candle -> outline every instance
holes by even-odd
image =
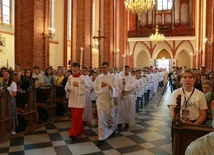
[[[80,68],[82,68],[82,64],[83,52],[84,48],[82,47],[80,47],[81,52],[80,61]]]
[[[125,78],[125,62],[126,54],[124,54],[122,55],[123,59],[123,69],[122,67],[123,75],[123,93],[125,91],[125,87],[126,83]],[[126,95],[124,94],[121,96],[124,98],[126,98]]]
[[[9,69],[8,58],[7,60],[7,69]]]
[[[123,59],[123,67],[122,65],[123,69],[122,67],[123,75],[124,77],[125,75],[125,61],[126,55],[124,54],[122,55]]]

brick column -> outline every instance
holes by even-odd
[[[123,64],[122,63],[122,55],[125,54],[126,54],[126,65],[130,65],[130,68],[132,65],[132,63],[130,64],[129,57],[130,59],[129,55],[130,51],[128,50],[127,49],[127,32],[128,28],[127,19],[127,14],[128,14],[126,10],[125,9],[124,1],[120,1],[122,0],[118,1],[119,4],[118,5],[119,8],[118,9],[119,12],[117,12],[118,16],[117,22],[118,24],[119,29],[118,30],[117,34],[118,38],[116,39],[118,39],[120,52],[117,58],[117,61],[119,61],[119,65],[121,68]]]
[[[105,61],[109,62],[111,67],[113,67],[114,63],[113,61],[114,53],[114,0],[100,0],[100,8],[99,6],[100,12],[99,20],[100,22],[99,27],[102,36],[106,36],[106,38],[100,40],[100,49],[101,59],[101,63]]]
[[[124,6],[124,1],[112,0],[101,0],[100,3],[100,24],[99,28],[102,36],[106,36],[106,38],[100,40],[100,42],[101,62],[105,61],[109,62],[111,67],[113,67],[115,63],[116,60],[116,65],[120,67],[122,66],[122,53],[126,53],[127,37],[127,25],[126,14]],[[121,49],[119,54],[115,54],[114,52],[115,52],[117,48]]]
[[[82,1],[78,0],[73,0],[72,3],[73,1],[72,7],[73,5],[72,16],[72,33],[71,52],[71,60],[72,62],[76,61],[80,62],[80,57],[81,53],[80,51],[80,47],[84,47],[83,56],[83,66],[87,66],[91,65],[91,61],[92,56],[91,52],[92,32],[92,7],[93,1],[91,0],[86,0]]]
[[[49,5],[48,0],[16,0],[15,3],[15,62],[20,64],[22,68],[32,68],[36,65],[38,65],[41,69],[45,69],[49,64],[49,39],[46,37],[44,37],[43,32],[48,30],[48,22],[49,24],[48,17],[48,13]]]
[[[207,0],[206,17],[206,36],[209,40],[210,38],[214,39],[214,1],[212,0]],[[214,70],[214,43],[211,45],[206,45],[205,50],[205,65],[207,69]]]

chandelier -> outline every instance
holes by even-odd
[[[142,13],[146,13],[147,11],[152,9],[155,4],[155,0],[125,0],[124,3],[125,3],[125,7],[128,12],[131,12],[135,14],[136,13],[138,17],[139,21],[140,20]]]
[[[150,36],[150,40],[153,42],[157,42],[155,43],[163,41],[165,37],[163,34],[159,34],[158,30],[159,32],[158,25],[156,25],[155,34],[153,34]]]

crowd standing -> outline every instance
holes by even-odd
[[[211,104],[214,100],[214,93],[213,84],[214,80],[213,75],[213,71],[206,70],[206,67],[201,67],[199,71],[199,69],[188,69],[185,67],[181,68],[177,67],[174,67],[174,70],[169,73],[169,82],[171,86],[172,94],[170,105],[170,114],[173,120],[174,116],[174,108],[176,105],[176,99],[179,94],[181,94],[181,112],[180,110],[181,116],[180,121],[187,124],[200,125],[207,125],[211,126],[213,121],[214,113],[213,109],[211,108]],[[196,153],[197,152],[193,151],[199,149],[192,147],[196,145],[191,145],[187,150],[186,154],[191,155],[199,154],[200,151]],[[203,142],[207,143],[207,148],[208,152],[204,151],[205,154],[210,153],[210,150],[214,151],[213,145],[208,144],[209,140]],[[172,126],[172,131],[171,129],[172,137],[172,143],[173,141],[173,123]],[[213,133],[205,137],[213,137]],[[196,147],[200,147],[198,142]],[[172,145],[173,148],[173,142]]]
[[[135,124],[135,120],[143,109],[144,106],[147,106],[152,98],[158,91],[162,87],[170,86],[172,93],[172,98],[170,106],[170,113],[173,118],[174,112],[175,100],[178,94],[182,94],[182,121],[191,124],[203,124],[210,125],[212,122],[214,112],[211,108],[211,103],[213,100],[213,87],[214,73],[211,71],[207,71],[205,67],[203,67],[199,70],[195,69],[188,69],[185,67],[175,67],[169,72],[165,69],[160,68],[146,67],[139,69],[125,66],[125,69],[113,67],[111,69],[108,62],[103,62],[100,68],[84,67],[80,68],[80,65],[77,61],[70,64],[72,69],[66,70],[65,67],[59,66],[56,70],[51,66],[42,71],[39,66],[35,66],[32,70],[27,68],[23,70],[18,62],[15,66],[15,70],[2,67],[0,73],[0,82],[5,84],[11,95],[11,111],[13,118],[12,124],[13,128],[13,134],[17,133],[15,127],[18,124],[15,110],[16,106],[15,97],[17,92],[21,92],[28,91],[28,89],[32,83],[38,88],[42,87],[47,88],[53,85],[59,85],[64,87],[66,92],[66,96],[68,99],[68,106],[71,110],[71,127],[68,133],[71,140],[73,142],[77,136],[84,132],[84,126],[97,123],[98,127],[98,138],[97,145],[100,146],[109,137],[113,137],[115,133],[115,130],[122,131],[126,130]],[[97,118],[97,122],[92,121]]]

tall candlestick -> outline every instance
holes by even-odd
[[[7,69],[9,69],[8,58],[7,60]]]
[[[126,81],[125,80],[125,62],[126,54],[124,54],[122,55],[123,59],[123,69],[122,67],[123,75],[123,94],[125,90]],[[126,95],[124,94],[121,96],[124,98],[126,98]]]
[[[82,70],[82,64],[83,52],[84,48],[82,47],[80,47],[81,52],[80,61],[80,67]]]
[[[122,55],[123,59],[123,66],[122,70],[123,72],[123,76],[125,76],[125,61],[126,55],[124,54]]]

